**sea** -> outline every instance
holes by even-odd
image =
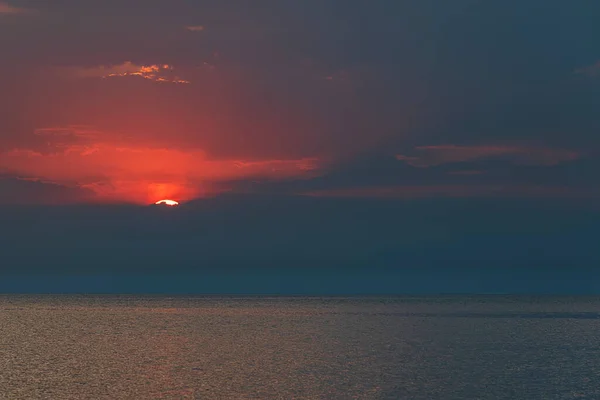
[[[600,297],[505,296],[501,295],[471,296],[329,297],[213,297],[121,296],[4,296],[0,296],[0,399],[233,399],[422,399],[427,400],[476,399],[600,399]]]

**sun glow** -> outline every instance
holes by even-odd
[[[158,205],[177,206],[180,204],[177,201],[165,199],[166,200],[161,200],[156,202],[155,204]]]

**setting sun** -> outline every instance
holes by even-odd
[[[177,201],[165,199],[166,200],[161,200],[156,202],[155,204],[158,205],[177,206],[180,204]]]

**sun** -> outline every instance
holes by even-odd
[[[158,201],[154,204],[159,205],[176,206],[180,205],[179,204],[177,201],[166,199]]]

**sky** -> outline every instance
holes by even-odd
[[[247,292],[369,292],[558,290],[571,279],[547,279],[542,271],[560,273],[597,266],[600,258],[590,239],[600,227],[600,117],[600,25],[600,5],[595,1],[529,0],[496,2],[473,0],[303,0],[104,0],[0,0],[0,236],[12,247],[3,258],[5,283],[0,290],[45,290],[44,281],[57,290]],[[360,273],[353,282],[338,283],[339,274],[358,269],[380,268],[383,275]],[[165,198],[181,202],[177,211],[147,206]],[[220,270],[221,277],[199,287],[207,268]],[[579,274],[569,290],[589,286],[589,275]],[[149,229],[169,232],[163,243]],[[284,284],[273,277],[273,270],[288,280]],[[146,265],[156,275],[140,275]],[[32,273],[49,277],[33,282]]]

